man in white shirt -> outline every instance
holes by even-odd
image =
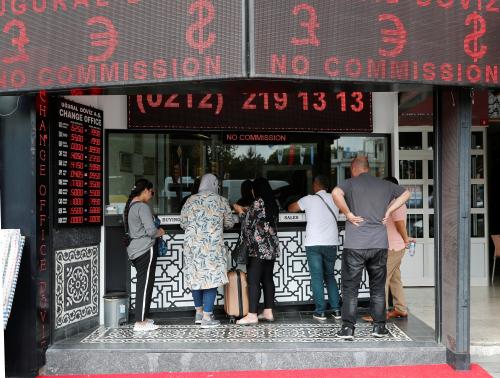
[[[340,298],[337,284],[334,273],[334,269],[337,253],[337,248],[339,244],[337,221],[339,214],[339,210],[332,200],[332,196],[327,191],[330,182],[326,176],[321,175],[314,178],[313,185],[314,195],[308,195],[293,203],[288,208],[289,212],[305,211],[307,223],[305,245],[311,280],[311,287],[315,304],[314,319],[321,321],[328,319],[325,314],[326,306],[324,295],[324,288],[326,283],[329,303],[335,319],[341,319],[340,304]]]

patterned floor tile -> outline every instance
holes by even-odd
[[[227,324],[216,328],[208,329],[202,329],[196,325],[162,325],[155,331],[139,333],[133,331],[131,324],[120,328],[109,328],[103,327],[99,328],[83,339],[81,343],[188,343],[226,343],[230,342],[251,343],[301,343],[344,342],[344,340],[338,339],[335,335],[340,328],[340,324],[263,324],[245,327]],[[368,323],[357,325],[354,342],[379,342],[412,341],[399,327],[392,323],[386,324],[390,334],[382,338],[374,338],[371,334],[372,326]]]

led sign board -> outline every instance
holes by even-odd
[[[372,132],[372,98],[369,92],[342,92],[317,91],[275,92],[263,90],[253,92],[224,94],[220,93],[196,94],[165,94],[128,96],[128,129],[180,129],[199,130],[197,129],[256,131],[305,131]]]
[[[251,17],[250,36],[251,75],[258,77],[317,79],[363,82],[414,83],[472,86],[500,86],[500,0],[357,0],[353,1],[297,0],[250,0]]]
[[[151,1],[147,0],[0,0],[0,92],[71,88],[95,87],[234,77],[243,77],[243,22],[242,1],[228,0]]]
[[[102,225],[103,204],[102,200],[103,170],[102,160],[103,154],[103,111],[62,99],[57,99],[54,134],[55,138],[55,162],[56,166],[55,177],[55,226]]]

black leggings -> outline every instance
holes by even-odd
[[[264,294],[264,309],[272,309],[274,305],[275,287],[273,278],[274,260],[266,260],[254,257],[249,257],[247,267],[247,273],[249,293],[249,313],[257,313],[261,290],[261,284]]]
[[[155,250],[152,246],[149,251],[131,261],[133,265],[136,268],[137,274],[135,309],[135,321],[144,321],[148,314],[150,309],[151,300],[154,283],[157,255]]]

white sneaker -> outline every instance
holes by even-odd
[[[149,323],[153,324],[156,322],[154,320],[149,318],[145,318],[145,322],[146,321]]]
[[[153,331],[159,328],[159,326],[149,322],[141,323],[136,322],[133,328],[133,331],[136,332],[144,332]]]

